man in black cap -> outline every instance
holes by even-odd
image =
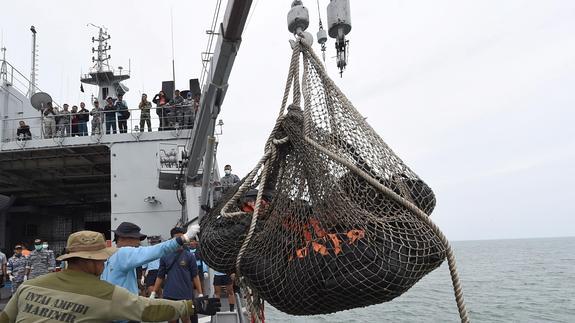
[[[118,251],[108,259],[104,270],[101,276],[102,279],[116,285],[126,288],[132,293],[138,295],[138,289],[136,268],[160,258],[165,255],[176,251],[179,247],[189,243],[191,238],[195,236],[199,231],[199,226],[195,225],[190,226],[185,234],[158,244],[152,246],[140,247],[140,241],[144,240],[147,236],[144,234],[140,233],[140,227],[135,224],[128,222],[122,222],[114,232],[116,245],[118,247]]]

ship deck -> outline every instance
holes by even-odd
[[[112,175],[111,166],[115,153],[111,153],[113,145],[150,142],[164,142],[189,137],[189,130],[178,131],[144,132],[76,137],[62,137],[5,142],[0,145],[0,195],[12,197],[13,203],[7,212],[0,214],[0,240],[7,250],[16,243],[29,242],[38,237],[48,240],[52,249],[59,255],[65,245],[67,236],[72,232],[82,229],[105,232],[106,238],[110,239],[112,189],[111,188]],[[137,156],[123,156],[127,162],[140,163]]]

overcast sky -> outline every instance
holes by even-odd
[[[406,163],[435,190],[439,202],[432,216],[449,238],[455,240],[563,236],[575,236],[575,126],[575,1],[478,0],[424,1],[387,0],[383,1],[351,1],[353,29],[349,36],[350,46],[349,66],[341,79],[336,72],[332,39],[328,44],[328,70],[340,88],[373,127]],[[76,104],[81,100],[87,101],[96,88],[86,86],[86,94],[79,92],[79,76],[91,67],[91,38],[97,30],[86,23],[106,26],[111,34],[112,65],[127,68],[130,60],[132,78],[125,83],[131,90],[124,98],[135,108],[141,92],[153,94],[160,89],[161,81],[171,79],[170,11],[173,7],[177,88],[185,88],[188,79],[200,76],[202,54],[216,1],[101,1],[1,1],[0,27],[8,60],[28,76],[30,67],[30,24],[38,29],[39,61],[38,85],[58,102]],[[273,125],[281,101],[291,53],[286,19],[292,0],[255,0],[233,72],[221,116],[225,123],[218,151],[219,165],[232,164],[235,173],[243,177],[263,154],[263,145]],[[312,20],[309,31],[315,35],[317,27],[317,2],[305,0]],[[321,14],[325,25],[327,0],[320,0]]]

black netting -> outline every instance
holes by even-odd
[[[273,139],[290,138],[286,143],[268,144],[268,149],[276,149],[252,182],[248,176],[222,198],[220,202],[201,222],[201,254],[208,265],[218,271],[229,273],[236,272],[236,260],[251,223],[250,201],[255,199],[253,188],[264,190],[255,229],[240,260],[240,273],[249,287],[265,300],[280,310],[293,315],[322,314],[389,301],[405,292],[425,275],[440,265],[447,253],[440,239],[428,225],[407,208],[370,183],[349,165],[355,167],[429,215],[436,204],[432,190],[405,165],[370,127],[327,76],[313,55],[303,48],[304,64],[303,86],[305,109],[292,105],[272,135]],[[309,144],[309,138],[343,160],[339,160]],[[228,210],[222,209],[231,200]]]

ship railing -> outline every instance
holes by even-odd
[[[85,128],[78,123],[72,124],[73,117],[86,115],[82,113],[56,114],[54,117],[48,118],[41,115],[36,117],[29,117],[7,118],[2,120],[1,142],[8,142],[68,137],[101,135],[107,134],[107,130],[106,113],[113,113],[110,111],[101,111],[96,114],[98,122],[94,121],[94,115],[90,115]],[[134,133],[149,132],[147,120],[150,120],[151,131],[174,131],[178,133],[180,130],[193,129],[195,113],[191,112],[195,106],[191,104],[187,105],[169,106],[165,106],[161,110],[154,107],[150,108],[149,119],[146,115],[142,117],[141,110],[137,108],[133,109],[128,109],[130,116],[126,121],[126,129],[125,133]],[[113,134],[113,128],[112,124],[115,124],[116,133],[121,133],[118,122],[119,112],[116,111],[115,120],[110,119],[108,122],[109,133]],[[18,136],[18,131],[22,120],[29,128],[31,136],[23,135]],[[69,121],[63,121],[62,117]]]
[[[23,74],[17,69],[7,61],[0,59],[0,85],[12,87],[26,97],[29,92],[32,85],[34,93],[42,91],[35,85],[33,86],[31,81]],[[58,107],[60,106],[57,102],[53,102],[54,106]]]

